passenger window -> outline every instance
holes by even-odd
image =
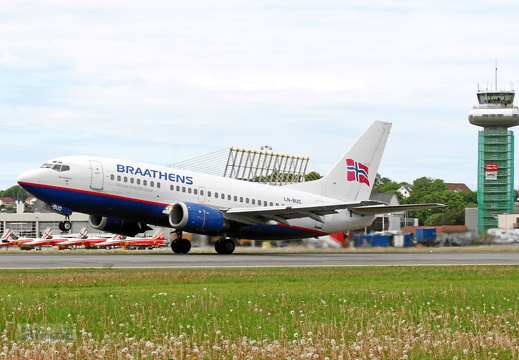
[[[207,194],[208,197],[211,197],[211,191],[208,191]]]
[[[170,185],[170,190],[173,191],[174,190],[174,186],[172,185]]]
[[[128,182],[128,178],[125,176],[123,180],[125,183]]]
[[[252,199],[252,205],[255,205],[255,199]]]
[[[121,177],[119,174],[117,177],[117,181],[121,182],[119,181],[121,181]]]
[[[177,186],[176,189],[177,192],[180,192],[180,186]]]
[[[221,195],[221,199],[225,199],[225,194],[222,193]]]
[[[204,190],[200,190],[200,196],[203,196],[204,194]]]
[[[240,202],[243,203],[243,197],[240,197]]]
[[[130,178],[130,183],[133,184],[134,182],[134,178]]]
[[[143,180],[143,186],[146,186],[147,184],[147,180]]]
[[[232,198],[231,195],[228,195],[227,198],[230,202]]]
[[[157,182],[157,188],[160,188],[161,187],[161,183],[159,182]]]
[[[187,189],[189,194],[193,193],[192,192],[192,189],[190,188]]]
[[[249,198],[246,198],[246,202],[248,205],[249,202]]]
[[[234,196],[234,201],[237,202],[238,201],[238,197],[236,196]]]
[[[195,196],[196,194],[197,196],[197,189],[195,189],[193,191]]]
[[[153,187],[154,187],[154,181],[150,181],[150,186]]]
[[[185,193],[186,192],[186,188],[184,187],[182,187],[182,192]]]
[[[138,185],[140,185],[140,179],[136,179],[137,186]]]
[[[115,177],[112,173],[110,176],[111,181],[112,180],[116,179],[115,178]]]

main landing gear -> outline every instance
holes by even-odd
[[[185,254],[189,252],[191,248],[191,243],[188,239],[182,238],[182,232],[180,231],[178,232],[177,233],[177,238],[171,242],[171,247],[173,252],[177,254]]]
[[[182,234],[181,230],[176,232],[177,236],[176,239],[171,242],[171,248],[174,253],[179,254],[185,254],[189,252],[191,248],[191,243],[188,239],[182,238]],[[232,254],[235,249],[235,243],[231,238],[227,238],[225,234],[222,234],[221,238],[216,241],[214,246],[217,253],[220,254]]]
[[[235,251],[235,246],[234,241],[230,238],[226,238],[226,234],[222,234],[221,238],[220,239],[216,241],[214,246],[217,253],[220,254],[231,254]]]

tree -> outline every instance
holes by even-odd
[[[6,197],[10,197],[14,199],[15,201],[20,202],[24,202],[30,195],[27,191],[20,186],[19,185],[15,185],[2,192],[2,196]]]

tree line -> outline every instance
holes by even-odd
[[[418,218],[420,225],[429,225],[433,226],[442,225],[465,225],[465,208],[477,207],[477,192],[473,191],[467,192],[458,192],[448,189],[443,180],[424,177],[416,179],[412,184],[395,182],[387,178],[382,177],[374,188],[374,192],[397,194],[401,204],[428,203],[440,203],[447,206],[444,208],[437,208],[409,211],[407,216]],[[405,198],[397,191],[404,185],[409,186],[411,190],[409,198]]]

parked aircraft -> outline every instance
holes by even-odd
[[[32,241],[26,242],[19,246],[23,250],[30,250],[36,248],[40,248],[44,246],[53,246],[66,241],[70,239],[65,237],[60,236],[56,236],[52,235],[52,228],[47,228],[41,238],[32,239]]]
[[[162,230],[159,230],[150,237],[143,237],[139,238],[131,237],[128,238],[123,236],[118,235],[113,238],[101,243],[97,244],[97,247],[102,248],[109,248],[120,247],[126,249],[141,249],[159,247],[165,245],[166,241]]]
[[[174,228],[178,238],[170,243],[174,253],[188,253],[191,247],[190,241],[182,237],[183,231],[200,234],[221,237],[215,244],[215,250],[221,254],[231,254],[236,246],[230,237],[260,240],[276,240],[314,237],[363,228],[372,224],[377,214],[414,209],[444,206],[440,204],[419,204],[392,206],[369,200],[370,195],[391,127],[389,122],[375,121],[338,162],[327,175],[318,180],[283,186],[274,186],[215,176],[167,167],[117,159],[77,156],[56,158],[45,163],[39,168],[25,172],[19,176],[18,183],[36,197],[49,204],[56,204],[64,215],[70,214],[70,210],[90,214],[89,223],[96,229],[128,236],[132,236],[150,229],[148,225]]]
[[[19,246],[22,248],[27,244],[35,241],[36,240],[44,239],[48,239],[52,237],[52,228],[47,228],[44,233],[40,239],[20,237],[12,233],[11,229],[5,229],[4,233],[0,239],[0,247],[6,247]]]
[[[66,239],[67,240],[63,242],[61,242],[57,245],[59,249],[74,248],[81,246],[87,249],[96,248],[99,243],[105,242],[109,239],[106,237],[98,236],[92,237],[88,235],[86,228],[82,228],[78,237]]]

